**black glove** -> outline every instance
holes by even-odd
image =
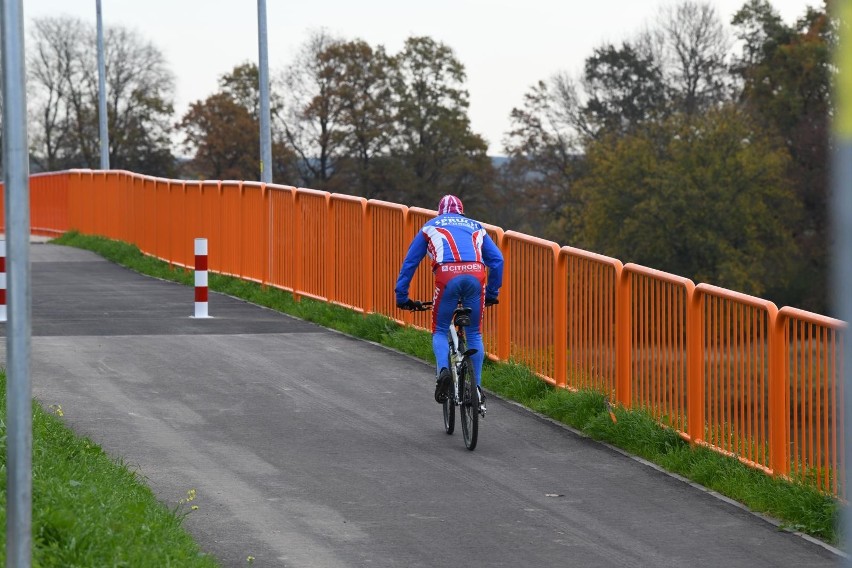
[[[412,310],[419,309],[423,305],[419,302],[411,301],[413,300],[409,299],[402,303],[397,303],[397,307],[400,309],[414,311]]]
[[[495,297],[487,297],[486,296],[484,305],[487,307],[492,306],[496,304],[499,304],[499,300]]]

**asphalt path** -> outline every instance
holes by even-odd
[[[433,401],[433,367],[402,354],[229,297],[210,293],[210,319],[192,319],[193,289],[143,276],[86,251],[46,244],[32,245],[32,376],[34,396],[44,405],[61,404],[66,424],[139,471],[161,501],[172,507],[193,488],[198,494],[184,524],[203,548],[226,566],[247,566],[247,556],[255,557],[253,566],[322,567],[564,566],[591,567],[816,567],[840,565],[840,558],[827,548],[783,530],[729,502],[491,395],[476,452],[466,451],[459,432],[449,437],[443,431],[440,406]],[[0,355],[5,362],[5,340]]]

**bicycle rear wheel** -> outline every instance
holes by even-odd
[[[443,414],[445,431],[448,435],[452,435],[454,431],[455,419],[455,404],[452,396],[448,396],[443,403]]]
[[[448,435],[452,435],[454,431],[455,419],[455,396],[453,392],[450,392],[442,404],[445,431]],[[448,368],[452,370],[452,356],[449,357],[448,364]],[[454,387],[452,389],[454,392]]]
[[[467,449],[473,451],[476,447],[478,435],[479,409],[479,399],[476,386],[476,382],[471,361],[469,359],[465,359],[462,369],[462,375],[459,379],[461,384],[461,412],[462,428],[465,445]]]

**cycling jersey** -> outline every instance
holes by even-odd
[[[438,271],[440,266],[446,265],[449,272],[458,269],[458,273],[462,274],[464,265],[454,263],[481,263],[486,265],[489,270],[485,293],[486,297],[497,298],[502,282],[503,257],[498,248],[481,224],[460,214],[448,213],[436,217],[425,224],[412,242],[404,260],[395,288],[397,303],[403,303],[409,299],[408,294],[410,283],[417,268],[424,256],[428,254],[431,261],[433,273]]]

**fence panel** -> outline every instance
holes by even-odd
[[[510,330],[510,358],[527,366],[551,384],[557,384],[555,345],[555,291],[557,287],[557,266],[560,250],[557,244],[511,231],[507,231],[503,237],[504,253],[509,259],[504,276],[508,281],[511,294],[509,322]]]
[[[562,247],[560,254],[565,260],[566,275],[567,367],[567,385],[572,388],[597,390],[610,397],[614,397],[616,385],[616,291],[622,268],[621,261],[570,247]]]
[[[773,387],[770,380],[787,382],[785,377],[771,375],[772,344],[771,335],[777,312],[775,305],[768,301],[705,284],[699,284],[695,291],[701,306],[703,321],[703,346],[706,429],[704,439],[710,446],[766,470],[772,469],[771,452],[772,420],[773,416],[772,401]],[[783,430],[774,434],[783,436]]]
[[[500,336],[509,333],[509,329],[503,329],[500,325],[499,311],[502,309],[499,305],[484,310],[482,325],[482,335],[486,353],[489,358],[495,359],[499,348]],[[502,251],[502,246],[504,232],[502,228],[496,226],[483,223],[483,228],[485,228],[489,236]],[[509,295],[504,293],[505,290],[501,288],[500,301],[505,303]]]
[[[238,277],[242,275],[241,241],[242,231],[242,215],[243,199],[241,181],[221,181],[219,193],[221,228],[217,245],[219,252],[220,270],[222,274]]]
[[[38,174],[30,177],[31,221],[31,234],[53,237],[59,236],[68,230],[68,194],[69,176],[65,174]],[[0,224],[5,222],[4,210],[0,205]],[[0,183],[0,188],[4,187]],[[1,188],[0,193],[4,193]],[[0,203],[4,199],[0,198]]]
[[[327,300],[326,285],[326,260],[328,241],[328,214],[330,194],[326,192],[300,188],[295,193],[296,235],[296,251],[299,256],[297,279],[298,277],[297,293],[320,300]]]
[[[368,229],[370,233],[372,253],[374,261],[372,299],[373,311],[387,316],[399,322],[402,314],[396,307],[394,289],[400,267],[406,251],[406,226],[407,208],[401,205],[375,200],[369,200],[367,205],[368,221]]]
[[[687,309],[694,284],[689,280],[681,277],[630,263],[622,268],[630,291],[626,309],[629,315],[629,343],[631,404],[648,410],[656,418],[682,432],[687,432]]]
[[[266,262],[267,232],[264,225],[266,221],[264,203],[265,186],[257,182],[243,182],[241,190],[240,229],[240,244],[237,248],[241,258],[240,270],[241,276],[247,280],[255,282],[263,282],[265,278]]]
[[[419,265],[411,282],[410,297],[415,300],[430,301],[434,299],[434,274],[432,270],[431,261],[427,255]],[[408,209],[407,223],[403,243],[403,258],[409,245],[425,223],[437,216],[437,211],[413,207]],[[405,312],[402,316],[405,321],[417,327],[431,332],[432,320],[432,311],[425,312]],[[401,267],[401,262],[396,268],[398,272]]]
[[[176,235],[177,241],[173,244],[172,249],[175,255],[173,263],[184,268],[194,268],[194,242],[196,238],[205,238],[202,227],[202,183],[198,181],[185,181],[180,184],[180,190],[182,194],[182,210],[180,214],[180,222],[182,226],[180,234]]]
[[[365,308],[365,298],[368,292],[365,274],[373,270],[366,244],[366,233],[365,229],[367,200],[363,198],[338,194],[331,194],[329,204],[329,251],[327,280],[327,288],[330,301],[363,312]]]
[[[267,185],[267,201],[266,210],[268,234],[268,283],[273,286],[290,291],[294,290],[296,278],[295,247],[295,188],[287,186]]]
[[[791,467],[791,473],[826,491],[845,498],[846,490],[842,473],[846,466],[842,448],[844,411],[842,383],[843,371],[842,346],[846,325],[838,320],[788,307],[779,309],[777,326],[783,336],[781,355],[788,367],[789,387],[787,397],[789,428],[786,432],[789,440]]]

